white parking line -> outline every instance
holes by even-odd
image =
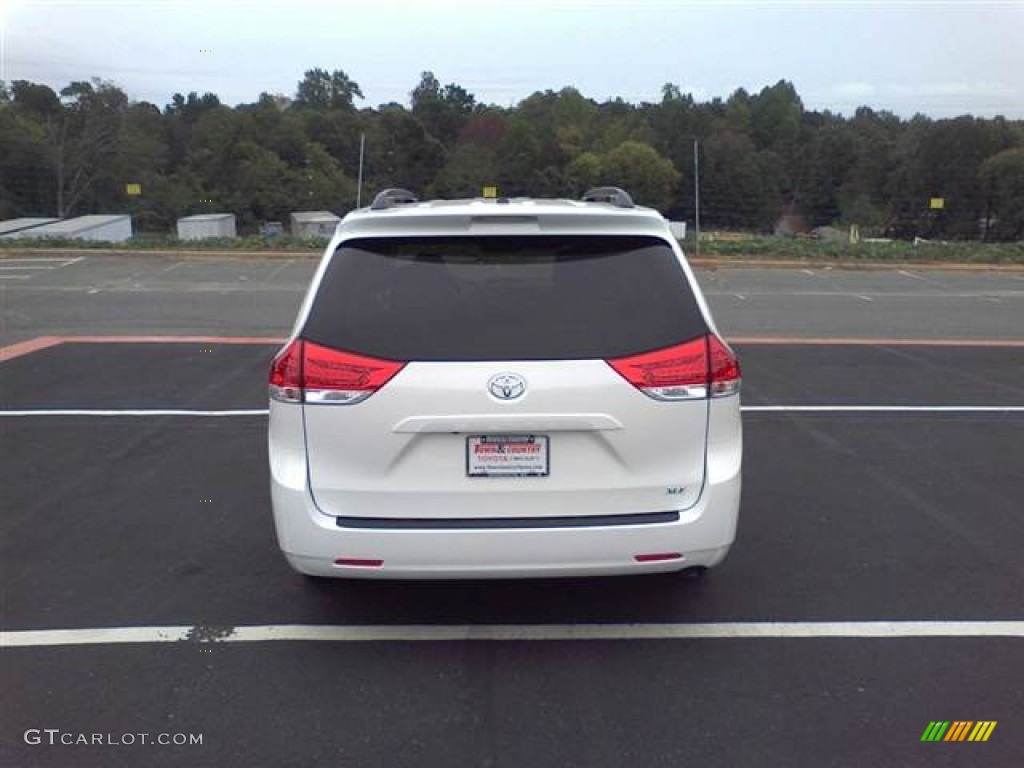
[[[0,259],[0,271],[24,272],[28,271],[28,274],[10,275],[0,273],[0,279],[28,279],[47,271],[61,269],[83,260],[84,256],[70,258],[52,257],[28,257],[6,258]]]
[[[186,262],[180,261],[182,262],[175,262],[171,264],[166,266],[154,274],[149,277],[149,279],[153,279],[162,276],[171,272],[183,266]]]
[[[1024,406],[951,406],[943,405],[919,406],[870,405],[764,405],[760,406],[742,406],[741,411],[747,413],[907,413],[1013,413],[1024,412]]]
[[[0,631],[0,645],[6,648],[115,644],[145,644],[175,642],[218,643],[243,643],[281,641],[371,642],[522,641],[692,640],[705,639],[904,638],[1024,638],[1024,621],[868,621],[864,622],[776,622],[605,624],[499,625],[265,625],[230,627],[179,626],[154,626]]]
[[[4,258],[0,259],[3,263],[22,262],[59,262],[67,264],[75,263],[85,258],[84,256],[70,258],[62,257],[18,257]]]
[[[269,409],[207,410],[169,409],[28,409],[24,410],[14,410],[0,411],[0,417],[64,416],[114,417],[119,416],[139,417],[162,416],[217,417],[231,417],[264,416],[269,413]]]
[[[920,291],[886,291],[874,292],[870,294],[831,290],[765,291],[754,290],[746,291],[743,295],[758,298],[771,298],[793,297],[808,298],[812,297],[859,298],[870,296],[888,299],[971,299],[992,297],[1014,299],[1020,299],[1024,294],[1019,289],[964,291],[954,291],[946,289],[928,289]],[[704,291],[704,297],[737,296],[734,291]]]
[[[740,407],[743,413],[875,413],[906,414],[929,413],[960,414],[1009,413],[1024,413],[1024,405],[969,406],[949,405],[914,406],[892,405],[759,405]],[[155,417],[159,416],[182,417],[241,417],[264,416],[269,413],[268,409],[204,410],[177,409],[22,409],[0,411],[0,417],[41,417],[54,416],[59,417],[74,416],[97,417]]]
[[[285,269],[290,266],[296,261],[293,259],[288,259],[287,261],[274,269],[263,281],[264,283],[269,284]]]

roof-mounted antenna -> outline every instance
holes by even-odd
[[[371,210],[381,210],[393,208],[399,205],[410,204],[418,202],[418,198],[411,192],[407,190],[399,188],[389,188],[378,193],[375,197],[370,207]]]
[[[629,194],[620,188],[616,187],[607,186],[593,188],[586,191],[582,199],[586,202],[600,202],[607,203],[620,208],[631,208],[635,207],[634,203]]]

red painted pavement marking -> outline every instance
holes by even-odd
[[[140,343],[182,344],[186,343],[236,345],[276,345],[285,342],[285,337],[227,336],[167,336],[126,335],[122,336],[42,336],[0,348],[0,363],[65,343],[117,344]],[[810,345],[837,346],[920,346],[943,347],[1024,347],[1024,340],[1004,339],[917,339],[895,338],[812,338],[754,337],[735,337],[727,339],[730,343],[741,345],[772,345],[787,346]]]
[[[48,348],[67,343],[187,343],[237,345],[276,345],[284,342],[284,337],[232,337],[210,336],[42,336],[0,348],[0,363]]]
[[[285,341],[285,337],[209,336],[71,336],[57,337],[60,343],[189,343],[237,345],[261,345],[280,344]]]
[[[731,337],[726,340],[731,344],[754,345],[783,345],[787,346],[808,345],[851,346],[869,345],[874,346],[921,346],[944,347],[1024,347],[1024,340],[1010,339],[917,339],[895,338],[786,338],[764,337]]]
[[[0,362],[4,362],[28,354],[61,344],[64,340],[60,337],[43,336],[10,345],[4,347],[0,347]]]

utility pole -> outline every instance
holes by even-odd
[[[693,144],[694,150],[694,183],[695,205],[695,258],[699,258],[700,253],[699,249],[700,229],[700,195],[699,174],[698,139],[694,138]]]
[[[364,156],[365,146],[365,133],[361,133],[360,138],[359,166],[357,188],[357,200],[356,207],[357,209],[361,207],[361,193],[363,181]]]

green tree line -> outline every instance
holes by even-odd
[[[131,100],[117,84],[97,79],[73,82],[57,93],[47,85],[21,80],[0,84],[0,218],[104,212],[130,212],[139,231],[168,232],[179,216],[214,211],[235,212],[244,230],[266,220],[285,220],[292,210],[327,209],[342,214],[356,206],[361,136],[365,136],[363,204],[371,191],[396,185],[430,197],[473,197],[492,184],[506,196],[577,197],[589,186],[611,183],[628,189],[639,203],[656,207],[671,218],[692,219],[696,141],[702,220],[706,226],[771,232],[782,213],[800,214],[811,226],[857,224],[862,231],[901,237],[1013,240],[1024,238],[1024,121],[970,117],[936,120],[920,115],[907,120],[862,106],[851,117],[806,109],[793,85],[785,80],[752,94],[740,88],[727,98],[699,102],[672,83],[664,85],[660,102],[633,104],[618,98],[599,103],[571,87],[534,93],[511,108],[483,104],[457,83],[443,84],[429,71],[410,92],[410,105],[392,103],[361,109],[362,88],[343,71],[307,70],[292,96],[263,93],[255,103],[228,107],[214,94],[176,94],[165,107]],[[126,184],[141,184],[142,195],[127,195]]]

